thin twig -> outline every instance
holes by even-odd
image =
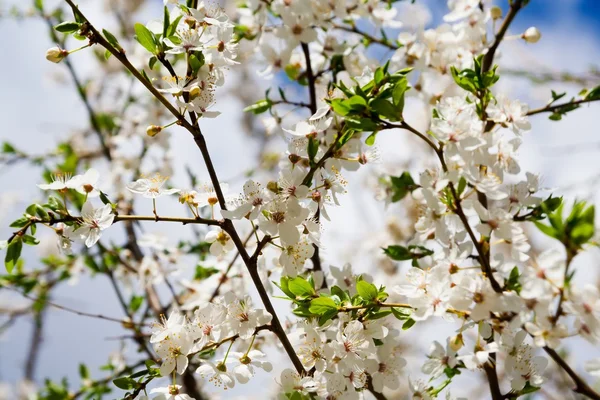
[[[552,113],[556,111],[566,107],[577,106],[577,107],[582,104],[589,103],[596,101],[600,101],[600,97],[595,98],[581,99],[559,104],[550,104],[546,106],[535,109],[529,110],[526,115],[530,116],[535,115],[541,113],[550,112]]]
[[[393,44],[384,39],[377,38],[365,32],[360,30],[354,25],[350,27],[343,25],[334,24],[334,28],[345,31],[357,34],[365,38],[370,42],[375,43],[388,48],[392,50],[396,50],[400,47]]]
[[[510,8],[503,23],[495,37],[494,41],[484,56],[482,64],[482,72],[486,72],[489,71],[493,63],[494,57],[496,51],[503,39],[510,25],[516,16],[518,12],[523,6],[523,0],[515,0],[511,2]]]
[[[24,297],[30,300],[35,302],[42,301],[46,304],[55,308],[78,315],[88,317],[100,319],[119,323],[124,326],[135,326],[134,322],[112,317],[110,317],[100,314],[97,314],[76,310],[66,306],[60,305],[50,301],[34,297],[20,291],[14,288],[8,287],[3,287],[6,289],[12,290],[20,294]],[[149,325],[143,324],[139,324],[136,326],[147,326]]]
[[[79,96],[83,103],[88,115],[88,117],[94,131],[100,142],[103,153],[110,162],[112,159],[111,151],[106,141],[98,120],[97,116],[88,99],[86,90],[78,76],[73,66],[68,57],[66,57],[64,62],[75,85]],[[54,41],[58,43],[60,42],[58,37],[55,32],[52,22],[48,16],[42,16],[46,22],[50,31],[51,36]]]

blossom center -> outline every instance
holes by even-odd
[[[272,213],[272,220],[277,223],[283,223],[285,220],[285,213],[280,211],[279,211]]]

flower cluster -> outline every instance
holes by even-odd
[[[205,360],[195,371],[202,377],[206,377],[218,387],[233,388],[236,380],[241,383],[247,383],[255,373],[255,367],[269,372],[273,366],[268,362],[263,360],[264,354],[252,346],[255,335],[271,321],[271,315],[260,309],[253,309],[251,297],[237,298],[229,292],[227,295],[218,298],[212,303],[206,303],[195,310],[193,318],[189,319],[185,315],[175,311],[159,325],[155,329],[150,340],[161,359],[160,374],[166,376],[173,374],[183,374],[189,366],[189,357],[202,352],[213,351],[226,343],[229,348],[221,361],[215,362]],[[243,342],[253,339],[245,352],[230,352],[231,348],[238,338]]]

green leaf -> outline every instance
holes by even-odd
[[[263,99],[265,100],[260,100],[252,105],[249,106],[243,109],[243,112],[251,112],[256,115],[263,113],[267,111],[271,108],[272,104],[271,100],[267,99]]]
[[[553,238],[560,239],[560,235],[559,234],[553,227],[534,221],[535,226],[543,233]]]
[[[339,286],[335,285],[330,290],[332,295],[337,296],[340,300],[342,302],[348,302],[350,301],[350,297],[347,291],[342,290]]]
[[[37,11],[43,12],[43,0],[34,0],[34,6]]]
[[[136,23],[134,27],[136,34],[136,38],[139,43],[151,53],[155,55],[158,53],[158,48],[157,44],[156,39],[153,33],[141,23]]]
[[[533,393],[541,389],[539,388],[541,387],[536,387],[527,382],[525,386],[520,392],[521,395]]]
[[[88,379],[89,377],[89,371],[85,364],[81,364],[83,363],[79,364],[79,373],[81,378],[84,379]]]
[[[343,102],[351,109],[349,110],[351,110],[355,112],[360,112],[366,109],[367,105],[367,104],[366,100],[362,97],[357,95],[354,95],[348,99]]]
[[[408,320],[410,317],[410,312],[406,312],[402,309],[400,308],[392,307],[391,310],[393,315],[399,320]]]
[[[289,283],[290,279],[286,276],[282,276],[280,280],[280,283],[278,285],[276,282],[272,282],[281,289],[289,298],[294,299],[295,299],[295,295],[289,289]]]
[[[379,67],[380,68],[377,68],[374,74],[374,78],[375,82],[378,86],[382,83],[385,77],[385,74],[383,68]]]
[[[138,296],[134,295],[131,299],[128,306],[128,309],[133,313],[137,312],[143,303],[144,299],[144,296]]]
[[[380,115],[391,121],[399,121],[402,117],[402,110],[397,107],[389,101],[381,98],[378,98],[371,102],[370,106],[371,106],[372,110],[376,112]]]
[[[313,162],[318,152],[319,146],[319,141],[312,137],[310,137],[308,143],[308,147],[307,151],[308,155],[310,161]]]
[[[297,298],[304,298],[311,297],[316,295],[315,289],[313,287],[308,281],[301,277],[295,277],[288,282],[289,291],[293,293]]]
[[[398,81],[394,87],[392,94],[393,103],[396,107],[403,108],[404,104],[404,98],[405,94],[408,89],[408,80],[404,77]],[[400,109],[400,114],[402,113],[402,109]]]
[[[100,196],[99,194],[100,200],[101,200],[103,204],[107,205],[108,204],[112,204],[112,203],[105,193],[101,191],[100,192]]]
[[[114,379],[113,382],[118,388],[125,390],[129,390],[134,389],[136,385],[136,381],[129,377],[119,377],[121,378]]]
[[[397,202],[404,198],[408,193],[413,191],[418,188],[410,174],[408,172],[404,172],[401,176],[397,177],[390,177],[390,181],[392,186],[392,202]]]
[[[406,330],[410,329],[414,324],[415,326],[416,321],[411,318],[408,318],[404,323],[402,327],[402,330]]]
[[[170,23],[169,29],[168,29],[166,37],[172,37],[176,32],[176,30],[180,20],[182,19],[183,15],[179,15],[174,21]]]
[[[559,113],[551,113],[548,118],[553,121],[560,121],[562,119],[562,115]]]
[[[338,308],[334,300],[329,297],[321,297],[311,300],[309,310],[312,313],[318,315],[322,315],[333,312],[335,316],[337,312]]]
[[[204,57],[201,53],[197,52],[197,53],[190,55],[188,58],[189,63],[192,69],[192,74],[195,76],[203,65],[204,65]]]
[[[401,246],[397,245],[393,245],[383,249],[385,254],[393,260],[398,261],[410,260],[413,258],[413,254],[409,250],[408,248]]]
[[[119,43],[117,39],[112,33],[105,29],[102,30],[104,31],[102,31],[108,42],[119,51],[122,51],[122,48]]]
[[[365,141],[365,144],[369,146],[373,146],[375,144],[376,136],[378,132],[376,130],[369,135]]]
[[[21,228],[25,226],[30,222],[30,218],[25,216],[13,221],[10,225],[10,227],[17,228]]]
[[[300,67],[296,64],[289,64],[284,67],[284,70],[286,74],[290,80],[295,81],[297,80],[300,73]]]
[[[9,154],[14,154],[17,152],[15,147],[9,143],[7,142],[3,142],[2,149],[2,153]]]
[[[375,312],[369,314],[367,318],[367,319],[372,320],[374,320],[386,317],[391,314],[392,314],[392,311],[390,310],[385,310],[381,311]]]
[[[22,249],[22,242],[19,237],[15,237],[8,246],[7,251],[5,258],[5,265],[6,271],[10,274],[17,263],[20,257]]]
[[[596,100],[600,99],[600,86],[597,86],[589,91],[585,96],[584,99],[587,100]]]
[[[554,102],[560,99],[566,95],[566,92],[561,93],[559,94],[557,93],[553,90],[551,90],[552,100],[552,102]]]
[[[336,147],[338,149],[342,147],[354,136],[355,132],[354,130],[350,129],[344,128],[341,138],[337,140]]]
[[[194,280],[203,280],[219,272],[219,270],[213,267],[207,267],[209,268],[204,267],[201,265],[197,265],[196,268],[194,276]]]
[[[508,290],[512,290],[516,292],[518,295],[520,292],[522,287],[519,280],[520,276],[520,272],[517,266],[515,266],[511,271],[509,277],[509,278],[506,283],[506,287]]]
[[[369,118],[347,118],[345,121],[346,127],[353,129],[357,131],[368,132],[374,132],[379,130],[380,126],[376,122]],[[373,141],[374,143],[374,138]]]
[[[444,374],[450,379],[457,375],[459,375],[461,374],[460,370],[456,367],[454,368],[446,367],[444,370]]]
[[[363,280],[359,280],[356,285],[357,292],[363,299],[371,301],[377,299],[378,291],[376,286],[370,283]]]
[[[62,33],[68,33],[66,34],[73,33],[79,31],[80,27],[80,23],[70,21],[66,21],[54,26],[54,29]]]
[[[40,242],[33,236],[27,235],[23,235],[22,239],[23,243],[27,244],[28,245],[38,245]]]
[[[166,5],[164,6],[163,25],[163,37],[168,37],[168,31],[170,23],[170,18],[169,11]]]

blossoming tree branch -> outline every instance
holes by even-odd
[[[518,40],[533,46],[542,36],[535,27],[514,35],[509,28],[524,7],[542,6],[539,1],[504,0],[497,6],[481,0],[450,0],[442,26],[415,32],[402,27],[396,1],[244,0],[227,10],[198,0],[164,0],[164,11],[147,23],[133,23],[120,15],[121,33],[112,33],[88,19],[85,6],[66,0],[55,9],[34,0],[34,14],[44,20],[57,47],[47,50],[47,60],[65,65],[88,115],[90,131],[79,142],[62,142],[57,152],[36,157],[5,142],[1,161],[8,163],[29,162],[43,166],[44,174],[38,185],[46,200],[31,204],[10,226],[14,233],[0,244],[5,250],[6,275],[0,276],[0,289],[14,291],[33,301],[32,308],[12,311],[6,329],[17,318],[30,314],[37,323],[25,378],[32,379],[45,310],[51,308],[122,325],[138,352],[111,358],[101,374],[80,365],[81,387],[48,380],[36,390],[36,399],[98,399],[103,398],[187,400],[208,398],[211,384],[225,390],[254,381],[258,371],[270,373],[277,363],[262,350],[274,348],[285,362],[270,388],[253,386],[259,398],[312,399],[456,398],[451,393],[466,394],[462,377],[488,382],[478,398],[514,399],[549,390],[566,399],[576,393],[583,398],[600,399],[600,392],[582,375],[583,368],[598,374],[600,362],[591,359],[585,366],[571,363],[562,348],[577,335],[594,344],[600,336],[600,295],[597,285],[575,285],[573,260],[596,245],[594,205],[556,196],[541,186],[537,173],[520,171],[518,150],[536,118],[577,118],[575,110],[600,99],[600,87],[588,87],[572,97],[552,91],[548,104],[531,107],[496,90],[503,71],[494,63],[505,41]],[[374,251],[393,265],[402,264],[392,285],[355,271],[356,265],[340,265],[321,251],[322,232],[337,225],[329,213],[348,194],[347,179],[359,169],[375,175],[371,166],[387,155],[376,143],[381,135],[406,135],[406,147],[420,141],[428,153],[421,170],[378,176],[376,200],[388,204],[399,203],[416,214],[402,240]],[[270,80],[273,88],[243,111],[250,115],[268,115],[260,133],[285,143],[285,155],[243,184],[241,193],[231,192],[216,168],[209,143],[220,139],[204,127],[206,118],[222,118],[215,104],[227,79],[245,68]],[[89,313],[51,299],[64,282],[72,282],[83,271],[108,278],[125,316]],[[175,188],[165,176],[179,160],[169,149],[169,134],[186,135],[198,150],[188,188]],[[118,82],[119,90],[92,96],[76,70],[78,52],[92,51],[104,68],[102,79]],[[434,320],[441,328],[417,367],[426,378],[413,374],[405,359],[410,337],[430,328]],[[32,263],[25,248],[38,245],[41,231],[53,231],[60,253]],[[185,233],[177,246],[144,231],[145,224],[168,224]],[[404,103],[421,99],[429,116],[426,129],[417,129]],[[533,234],[552,237],[553,246],[537,254],[529,243]],[[192,278],[182,277],[178,260],[197,265]],[[143,164],[152,154],[164,167],[149,169]],[[135,141],[140,152],[131,157],[122,152]],[[275,310],[274,298],[286,300],[288,311]],[[98,105],[104,95],[114,109],[109,113]],[[165,206],[171,197],[178,197],[179,212]],[[199,182],[193,170],[205,170],[210,180]],[[141,2],[133,2],[126,17],[131,17]],[[108,231],[123,233],[108,240]],[[142,205],[152,213],[136,213]]]

